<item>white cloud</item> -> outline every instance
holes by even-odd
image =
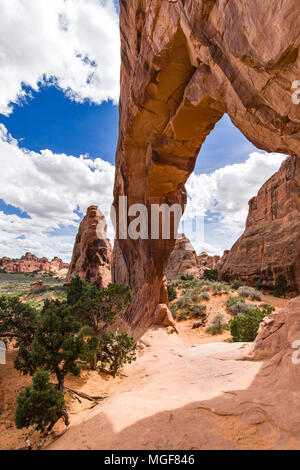
[[[248,213],[248,201],[256,194],[265,181],[277,171],[286,156],[281,154],[253,152],[244,163],[228,165],[209,174],[191,175],[187,183],[188,201],[184,219],[189,220],[195,216],[205,217],[205,234],[203,239],[199,235],[192,232],[186,233],[198,251],[208,250],[209,254],[221,254],[224,249],[229,249],[243,231]],[[208,221],[210,213],[218,214],[214,221]]]
[[[0,0],[0,64],[0,113],[8,115],[12,112],[12,103],[19,103],[26,94],[22,85],[38,90],[40,86],[50,80],[63,90],[70,98],[80,102],[86,99],[98,104],[105,100],[111,99],[117,103],[119,94],[120,42],[119,37],[118,16],[112,0]]]
[[[114,166],[100,158],[94,160],[82,157],[78,158],[61,154],[54,154],[49,150],[43,150],[39,153],[21,149],[15,139],[9,135],[4,125],[0,123],[0,158],[1,176],[0,197],[5,203],[13,206],[28,214],[31,218],[23,218],[16,215],[6,215],[0,211],[0,250],[2,255],[13,256],[18,256],[25,251],[33,251],[37,254],[45,256],[60,255],[68,259],[72,251],[74,237],[73,233],[69,236],[62,236],[62,227],[73,227],[73,232],[76,232],[80,216],[73,211],[79,210],[83,214],[89,205],[96,204],[100,206],[103,213],[108,217],[112,201],[114,174]],[[109,236],[113,235],[111,226]],[[26,238],[16,240],[22,235]]]

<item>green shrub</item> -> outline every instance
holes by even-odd
[[[168,285],[167,288],[168,295],[168,299],[171,303],[171,301],[176,299],[177,297],[177,293],[176,289],[172,285]]]
[[[262,279],[256,279],[255,282],[255,289],[257,290],[261,290],[262,288]]]
[[[207,292],[203,292],[200,297],[201,300],[205,301],[209,301],[210,299],[210,294]]]
[[[37,326],[38,318],[38,312],[31,305],[21,302],[18,297],[2,296],[0,298],[0,339],[16,341],[15,347],[25,346],[31,346]]]
[[[224,330],[228,330],[229,326],[228,323],[224,322],[224,315],[220,313],[218,313],[214,319],[206,329],[206,332],[212,335],[215,335],[222,334]]]
[[[230,312],[230,308],[240,302],[245,302],[244,298],[239,296],[231,296],[227,299],[226,303],[226,307]]]
[[[263,303],[264,304],[260,304],[259,307],[262,310],[266,312],[266,315],[268,315],[274,312],[275,311],[275,307],[274,306],[269,304]]]
[[[170,305],[170,310],[174,320],[175,319],[177,318],[177,304],[175,303]]]
[[[88,283],[77,275],[77,276],[73,278],[67,292],[67,304],[71,306],[76,304],[81,298],[87,290],[88,286]]]
[[[197,287],[199,290],[199,280],[197,279],[191,279],[193,280],[189,280],[181,281],[181,286],[183,290],[185,290],[192,289]]]
[[[182,283],[183,282],[179,279],[175,279],[177,280],[170,281],[169,284],[170,285],[174,287],[181,287]]]
[[[198,304],[193,306],[192,307],[190,311],[190,315],[193,317],[191,318],[200,318],[205,316],[206,312],[206,305],[202,304]]]
[[[233,296],[229,297],[226,303],[226,310],[235,315],[246,315],[250,309],[252,309],[256,307],[255,305],[248,303],[246,303],[243,297],[237,296]]]
[[[204,272],[204,279],[207,279],[213,281],[217,281],[219,276],[219,271],[216,269],[205,269]]]
[[[255,289],[251,287],[245,286],[240,286],[237,291],[238,295],[244,297],[251,298],[251,300],[256,300],[260,301],[261,300],[261,296],[260,292]]]
[[[17,429],[27,428],[30,426],[35,426],[35,430],[42,432],[49,432],[60,418],[64,418],[67,426],[69,424],[67,416],[65,412],[65,401],[62,392],[55,389],[53,385],[49,383],[49,375],[45,370],[40,370],[34,375],[32,386],[25,388],[25,391],[20,392],[17,398],[17,407],[15,415],[15,421]]]
[[[99,341],[99,345],[97,353],[98,360],[100,361],[103,368],[109,367],[107,368],[112,374],[115,377],[118,371],[122,368],[125,363],[130,363],[136,360],[136,341],[125,332],[116,335],[112,332],[101,334]]]
[[[288,287],[287,281],[286,277],[282,274],[279,274],[276,279],[274,287],[274,296],[279,297],[283,297],[285,298]]]
[[[188,316],[187,318],[187,313],[182,311],[180,313],[179,311],[176,315],[176,320],[178,321],[182,321],[187,320]]]
[[[186,281],[190,281],[194,280],[194,276],[192,275],[187,274],[183,274],[182,276],[181,274],[181,280]]]
[[[225,283],[219,282],[213,282],[211,285],[212,291],[212,295],[221,295],[224,293],[228,293],[228,287]]]
[[[259,308],[255,308],[248,311],[247,315],[242,316],[238,315],[229,322],[230,331],[234,342],[251,342],[255,340],[260,324],[263,320],[267,313],[265,310],[260,310]]]
[[[234,280],[234,282],[233,280],[230,286],[233,290],[237,290],[239,287],[243,286],[243,285],[242,281],[238,280]]]
[[[93,334],[93,330],[91,326],[89,325],[85,325],[87,326],[83,326],[80,330],[79,334],[83,336],[92,336]]]
[[[179,304],[183,306],[187,305],[188,306],[200,301],[201,292],[200,291],[198,288],[190,288],[188,289],[184,289],[179,300]]]
[[[120,313],[129,305],[131,297],[131,290],[129,286],[123,286],[115,284],[111,284],[105,288],[99,289],[94,285],[88,285],[84,293],[76,303],[70,307],[73,316],[84,325],[92,325],[94,338],[97,338],[112,324]],[[95,351],[92,367],[96,371],[97,363],[97,355]]]

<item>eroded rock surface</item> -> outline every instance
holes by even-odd
[[[221,263],[220,268],[224,280],[231,280],[237,278],[241,279],[248,284],[254,284],[257,279],[262,280],[263,286],[271,288],[278,274],[284,274],[293,292],[300,292],[300,160],[295,157],[289,157],[282,164],[280,169],[262,186],[257,195],[249,201],[249,211],[245,231],[225,256]]]
[[[183,234],[176,242],[174,249],[170,257],[166,272],[166,276],[168,280],[180,279],[181,275],[186,275],[184,274],[192,275],[195,277],[199,277],[199,267],[198,263],[197,254],[189,239]]]
[[[87,212],[79,227],[78,233],[75,240],[73,251],[72,258],[67,277],[67,283],[70,283],[73,277],[77,275],[81,278],[89,282],[98,286],[99,288],[106,287],[111,283],[111,268],[112,250],[110,242],[106,235],[107,226],[104,215],[100,211],[97,206],[90,206],[87,210]]]
[[[275,448],[285,448],[291,446],[299,448],[300,437],[299,420],[300,422],[299,400],[300,376],[299,372],[300,362],[300,296],[289,302],[286,307],[277,313],[270,314],[261,325],[257,337],[250,350],[243,360],[263,361],[262,366],[255,378],[247,389],[241,390],[233,395],[230,400],[215,399],[209,402],[209,406],[213,408],[216,414],[220,413],[226,415],[241,416],[244,422],[249,424],[258,425],[271,437],[272,433],[278,440]]]
[[[38,280],[31,284],[28,290],[28,292],[33,292],[41,290],[43,290],[44,284],[42,280]]]
[[[132,367],[128,380],[105,402],[85,415],[60,438],[51,445],[50,449],[225,449],[299,449],[300,443],[299,412],[300,362],[299,342],[300,324],[300,297],[292,301],[280,312],[270,315],[262,325],[255,343],[214,343],[190,346],[182,343],[179,335],[167,335],[164,329],[151,328],[141,339],[145,352]]]
[[[184,184],[193,170],[198,153],[206,137],[226,112],[232,121],[253,144],[262,149],[299,156],[300,131],[300,107],[292,103],[292,83],[300,78],[299,35],[300,12],[298,0],[286,0],[282,2],[262,2],[258,0],[191,0],[172,2],[165,0],[146,2],[142,0],[121,0],[120,5],[120,26],[122,46],[120,117],[120,131],[116,158],[115,207],[119,209],[119,196],[127,195],[129,207],[134,203],[144,203],[150,209],[151,204],[184,204],[186,199]],[[161,283],[176,239],[120,239],[118,233],[118,243],[133,292],[132,302],[124,317],[136,335],[141,334],[153,321],[154,313],[160,299]]]
[[[220,260],[220,256],[211,256],[204,252],[197,255],[196,251],[190,241],[185,234],[181,234],[180,237],[176,241],[175,246],[171,254],[169,262],[166,271],[166,278],[169,280],[173,280],[180,279],[181,275],[191,275],[197,278],[202,277],[205,269],[214,269],[219,267]]]

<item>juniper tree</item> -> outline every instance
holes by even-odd
[[[104,367],[108,366],[113,376],[115,377],[119,369],[126,363],[130,363],[136,360],[136,341],[125,332],[116,335],[112,332],[107,333],[101,333],[98,350],[98,358],[101,362],[102,366]]]
[[[261,308],[253,308],[248,311],[246,315],[238,315],[229,322],[230,331],[234,342],[251,342],[255,340],[260,324],[264,319],[267,316],[272,313],[276,309],[271,305],[266,304]]]
[[[287,281],[286,277],[282,274],[279,274],[276,279],[274,289],[274,295],[277,297],[281,297],[283,296],[285,298],[288,287]]]
[[[17,398],[17,407],[15,415],[15,421],[17,429],[27,428],[31,426],[35,426],[35,430],[43,432],[49,432],[60,418],[64,419],[66,425],[69,424],[68,416],[65,409],[65,401],[62,392],[55,389],[51,383],[49,383],[49,375],[47,371],[43,370],[39,370],[34,376],[32,385],[25,388],[25,391],[20,392]]]
[[[0,296],[0,338],[10,340],[16,340],[15,346],[18,347],[22,345],[28,346],[32,343],[35,331],[36,331],[38,319],[38,312],[28,304],[20,302],[19,297]]]
[[[67,295],[67,301],[68,305],[74,305],[77,303],[87,290],[89,285],[86,281],[82,279],[81,279],[78,275],[73,278],[69,287],[68,286]]]
[[[80,331],[82,324],[72,316],[70,308],[66,308],[66,305],[58,301],[52,301],[46,300],[43,307],[31,347],[21,345],[15,362],[15,368],[25,374],[33,375],[37,370],[42,368],[56,375],[57,379],[57,389],[63,392],[65,376],[70,373],[76,376],[80,374],[80,368],[78,364],[79,358],[89,362],[97,348],[97,341],[92,338],[85,340]]]
[[[118,314],[122,311],[129,305],[131,297],[131,291],[130,287],[126,287],[114,284],[110,284],[107,288],[103,288],[99,290],[96,286],[90,285],[86,291],[77,303],[70,308],[72,312],[82,323],[91,325],[94,337],[99,338],[102,333],[114,322]],[[93,361],[93,368],[96,369],[97,363],[97,354],[95,353]]]
[[[219,271],[216,269],[205,269],[203,275],[205,280],[206,279],[213,281],[217,281],[219,277]]]

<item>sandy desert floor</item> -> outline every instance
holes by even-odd
[[[236,416],[224,416],[215,414],[210,408],[209,401],[219,396],[224,400],[230,400],[236,390],[247,388],[261,367],[261,363],[239,360],[249,346],[243,343],[231,343],[229,331],[216,336],[207,335],[204,328],[192,330],[192,319],[177,323],[179,335],[169,333],[164,327],[149,330],[140,341],[137,361],[125,367],[121,376],[115,379],[108,375],[84,370],[79,378],[68,376],[66,382],[68,387],[93,395],[106,397],[97,407],[89,401],[67,393],[66,398],[72,426],[66,431],[62,423],[56,425],[54,434],[41,447],[52,449],[139,449],[254,448],[271,448],[277,438],[268,423],[249,424]],[[0,367],[0,449],[19,449],[25,447],[25,441],[28,435],[33,448],[37,448],[41,441],[39,434],[25,430],[15,430],[14,421],[17,394],[32,381],[13,369],[15,350],[8,350],[7,365]],[[214,296],[207,304],[213,309],[210,320],[221,311],[229,321],[231,315],[225,314],[224,303],[227,296]],[[271,303],[278,308],[283,307],[288,301],[264,295],[262,301]]]

